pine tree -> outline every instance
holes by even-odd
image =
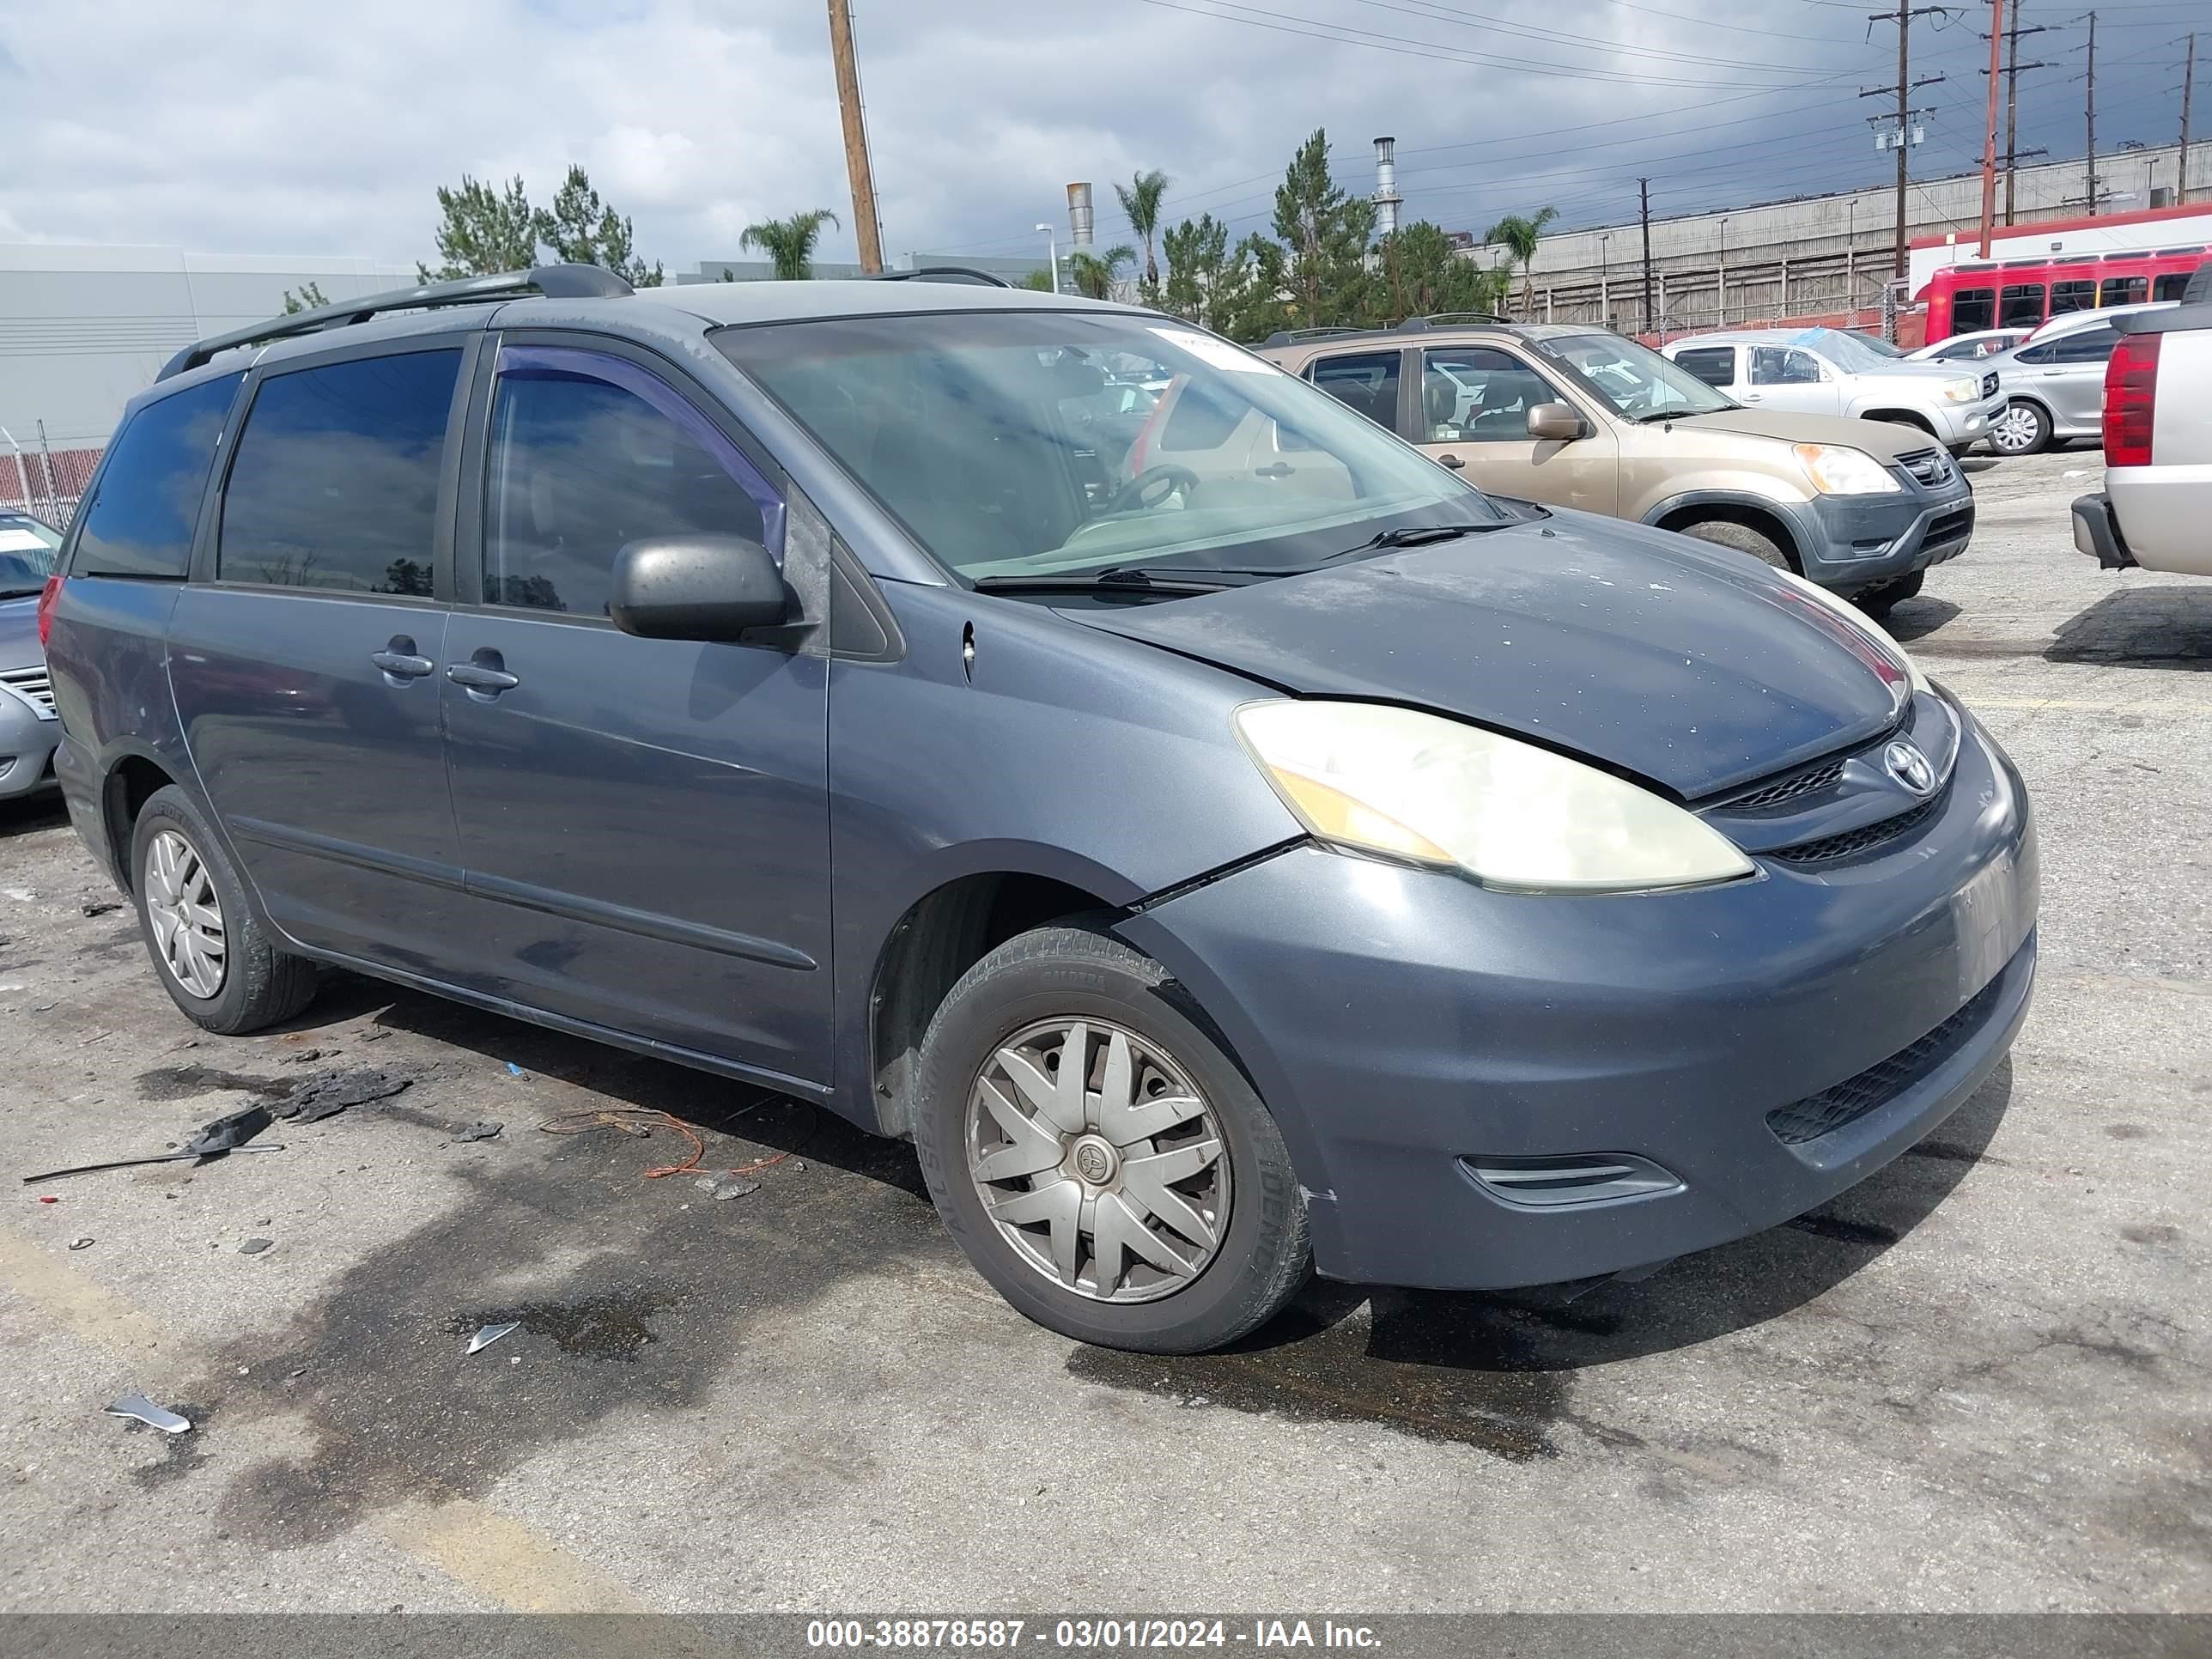
[[[532,221],[536,236],[559,261],[596,265],[624,277],[634,287],[659,286],[663,281],[663,270],[658,261],[648,269],[635,253],[632,221],[604,204],[582,167],[571,163],[550,210],[536,210]]]
[[[438,188],[437,198],[443,221],[434,235],[434,244],[444,264],[435,272],[418,264],[418,279],[424,283],[528,269],[538,263],[537,215],[528,201],[522,179],[518,175],[500,190],[465,174],[459,189]]]
[[[1355,324],[1367,319],[1370,283],[1366,264],[1376,212],[1372,202],[1349,195],[1335,183],[1328,167],[1326,131],[1317,129],[1296,154],[1276,194],[1273,228],[1285,251],[1285,273],[1298,325],[1312,327]]]

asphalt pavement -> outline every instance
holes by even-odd
[[[343,975],[288,1030],[245,1040],[198,1035],[156,987],[130,912],[100,878],[52,804],[0,807],[0,1095],[10,1175],[163,1150],[220,1113],[277,1100],[326,1067],[379,1069],[403,1091],[261,1135],[284,1150],[7,1188],[0,1240],[0,1610],[328,1611],[1565,1609],[2208,1611],[2212,1600],[2212,582],[2104,572],[2071,548],[2066,504],[2099,476],[2094,450],[1979,465],[1976,541],[1894,615],[1893,628],[2014,755],[2039,813],[2045,877],[2040,988],[2013,1058],[1933,1139],[1820,1212],[1583,1297],[1419,1294],[1321,1285],[1238,1353],[1170,1361],[1087,1350],[1025,1323],[969,1269],[933,1220],[909,1150],[714,1079]],[[100,1408],[134,1388],[192,1419],[179,1437],[127,1425]],[[708,1170],[750,1170],[738,1197],[647,1171],[690,1157],[689,1127]],[[518,1328],[470,1356],[471,1333],[510,1321]]]

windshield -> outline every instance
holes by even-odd
[[[1663,416],[1715,412],[1740,407],[1734,401],[1664,357],[1634,341],[1607,332],[1538,341],[1536,349],[1571,369],[1586,386],[1618,413],[1634,421]]]
[[[1926,368],[1925,364],[1906,364],[1856,334],[1839,330],[1816,329],[1788,335],[1786,343],[1809,349],[1826,357],[1832,363],[1848,373],[1890,373],[1905,368]],[[1779,333],[1775,337],[1778,344],[1784,342]]]
[[[41,592],[47,578],[53,573],[61,536],[37,520],[16,515],[0,515],[0,599],[14,599]]]
[[[1344,553],[1389,530],[1513,521],[1510,515],[1363,415],[1242,349],[1164,318],[1133,314],[1000,310],[833,319],[719,331],[715,343],[811,431],[942,562],[965,580],[1079,574],[1118,567],[1284,574]]]
[[[1910,355],[1903,348],[1860,331],[1847,331],[1850,337],[1862,346],[1881,357],[1893,360],[1907,358]]]

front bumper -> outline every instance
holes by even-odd
[[[1970,1097],[2004,1057],[2030,999],[2039,878],[2035,841],[2021,781],[1992,742],[1972,724],[1937,811],[1913,831],[1863,856],[1803,869],[1762,857],[1755,878],[1677,894],[1576,897],[1499,894],[1452,877],[1309,848],[1292,850],[1138,913],[1121,930],[1176,974],[1220,1025],[1280,1123],[1309,1201],[1318,1267],[1336,1279],[1437,1287],[1492,1288],[1587,1278],[1650,1265],[1758,1231],[1815,1207],[1905,1152]],[[1657,1168],[1672,1179],[1555,1207],[1534,1207],[1475,1174],[1553,1159]],[[1789,1141],[1767,1119],[1849,1084],[1879,1095],[1870,1109],[1828,1133]]]
[[[58,720],[42,715],[29,702],[4,688],[0,688],[0,800],[17,798],[53,786],[52,755],[60,740],[61,728]]]
[[[1792,509],[1800,556],[1807,578],[1844,594],[1856,593],[1962,554],[1970,544],[1975,520],[1975,504],[1971,483],[1953,466],[1948,482],[1933,489],[1913,485],[1897,495],[1876,496],[1815,495]]]
[[[1958,450],[1984,440],[2008,404],[2001,386],[1996,393],[1975,403],[1962,404],[1939,403],[1933,406],[1929,413],[1939,439],[1948,447]]]

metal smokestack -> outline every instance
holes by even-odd
[[[1091,184],[1085,183],[1070,183],[1066,188],[1071,229],[1071,239],[1073,246],[1087,248],[1093,244],[1093,202]]]
[[[1399,210],[1402,199],[1396,187],[1395,167],[1395,137],[1385,136],[1375,138],[1376,186],[1372,199],[1376,209],[1377,234],[1384,237],[1395,235],[1399,228]]]

